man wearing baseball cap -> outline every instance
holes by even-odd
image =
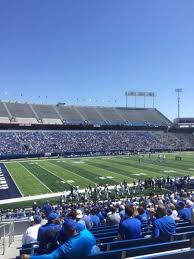
[[[35,256],[31,255],[22,255],[21,258],[24,259],[57,259],[81,256],[86,256],[92,253],[94,249],[96,242],[96,241],[92,233],[87,230],[84,230],[78,233],[76,229],[76,222],[71,219],[68,218],[64,220],[63,228],[64,227],[65,234],[69,237],[67,241],[53,252],[49,254],[39,255]]]
[[[48,215],[48,223],[40,227],[38,233],[38,237],[37,239],[39,243],[39,254],[43,254],[48,253],[52,251],[56,248],[57,244],[57,239],[62,227],[61,224],[60,225],[58,221],[59,217],[58,213],[52,212]]]

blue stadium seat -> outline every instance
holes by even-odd
[[[118,259],[130,257],[135,256],[143,255],[148,254],[161,252],[170,250],[177,249],[185,248],[190,246],[190,239],[186,239],[188,240],[184,240],[172,242],[168,242],[156,244],[147,245],[143,246],[134,247],[130,248],[120,249],[109,251],[104,252],[86,257],[86,258],[100,259]]]
[[[182,258],[193,259],[194,257],[194,249],[190,249],[190,248],[188,249],[183,249],[171,251],[166,252],[162,253],[158,253],[154,255],[149,255],[141,256],[141,259],[150,259],[148,258],[153,259],[184,259]]]
[[[134,256],[138,256],[142,255],[145,256],[146,254],[157,253],[165,251],[170,251],[174,249],[189,248],[190,244],[190,239],[187,239],[185,240],[170,242],[159,243],[146,245],[134,247],[129,248],[117,249],[111,251],[107,251],[96,254],[91,255],[86,257],[85,258],[90,259],[113,259],[111,258],[118,259],[125,258]],[[82,259],[84,258],[85,257],[82,257]]]

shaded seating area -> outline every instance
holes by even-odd
[[[94,125],[104,126],[102,125],[117,126],[150,127],[166,127],[172,125],[172,122],[165,117],[164,115],[154,108],[137,108],[115,107],[91,106],[66,105],[58,103],[57,105],[53,104],[35,104],[25,102],[25,103],[13,101],[7,102],[0,101],[0,123],[7,124],[35,124],[58,125],[89,125],[87,124]]]

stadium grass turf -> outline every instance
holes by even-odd
[[[24,196],[53,192],[59,192],[70,189],[71,184],[80,186],[81,189],[91,184],[106,184],[113,185],[125,180],[129,183],[131,183],[135,180],[153,177],[181,176],[187,175],[194,176],[194,153],[183,152],[181,153],[182,161],[175,161],[175,155],[180,155],[177,153],[172,153],[166,154],[166,159],[163,161],[159,161],[157,154],[150,157],[147,155],[143,156],[138,156],[122,157],[124,156],[80,158],[68,159],[64,158],[54,159],[26,160],[15,162],[16,161],[4,162],[11,175],[20,189]]]
[[[58,177],[52,173],[51,173],[43,168],[39,166],[37,165],[39,164],[26,162],[21,162],[22,165],[30,171],[33,175],[48,187],[51,191],[52,192],[59,192],[64,191],[64,190],[67,186],[67,184],[65,183]]]
[[[48,188],[47,188],[43,185],[26,170],[20,163],[16,162],[11,162],[13,163],[6,163],[6,167],[11,175],[12,177],[15,181],[23,196],[35,195],[48,193],[49,192]]]
[[[167,167],[164,160],[164,162],[152,161],[154,162],[145,160],[140,165],[139,162],[135,161],[134,162],[132,161],[129,162],[125,160],[119,160],[119,159],[116,161],[111,161],[118,163],[122,165],[126,165],[126,166],[135,168],[135,171],[140,172],[141,169],[143,174],[144,173],[150,177],[159,177],[164,176],[164,177],[169,175],[169,172],[167,171],[172,171],[173,169],[173,176],[180,176],[185,175],[185,170],[180,172],[177,171],[177,168],[168,166]],[[155,164],[156,163],[158,164]]]
[[[51,172],[62,179],[68,183],[67,189],[69,189],[70,185],[73,183],[80,186],[80,188],[84,188],[88,183],[88,185],[94,183],[90,181],[90,180],[77,175],[71,171],[68,171],[66,167],[66,169],[60,166],[59,167],[59,163],[56,164],[52,163],[49,160],[43,161],[38,162],[38,165],[42,167]],[[64,160],[62,163],[65,162]]]

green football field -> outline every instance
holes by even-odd
[[[130,183],[138,179],[143,179],[152,177],[156,178],[161,176],[165,177],[170,176],[178,177],[186,175],[194,176],[194,153],[190,152],[180,153],[183,161],[175,161],[175,157],[179,153],[165,154],[165,160],[160,162],[157,155],[151,155],[151,157],[145,155],[144,157],[140,156],[140,161],[138,156],[95,157],[87,158],[68,158],[50,159],[28,160],[3,162],[23,195],[24,196],[30,196],[42,194],[59,192],[67,190],[70,190],[71,185],[77,185],[81,188],[98,183],[101,184],[105,184],[114,185],[124,180]]]

